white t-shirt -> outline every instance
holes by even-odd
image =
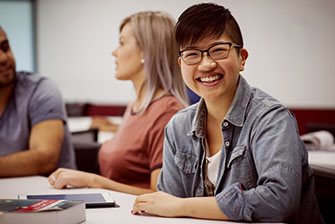
[[[214,155],[210,157],[206,157],[208,161],[208,178],[215,187],[216,185],[216,184],[218,173],[221,155],[221,150]]]

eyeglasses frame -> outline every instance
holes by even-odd
[[[229,55],[231,47],[234,46],[236,48],[243,48],[239,45],[231,42],[219,42],[211,46],[205,50],[198,49],[194,49],[190,48],[191,49],[185,49],[178,52],[178,54],[187,65],[194,65],[200,63],[203,57],[203,53],[206,52],[209,57],[213,60],[215,61],[217,60],[221,60],[226,59]],[[223,58],[217,59],[213,59],[209,52],[210,49],[218,45],[222,45],[220,44],[225,44],[229,45],[229,50],[227,56]],[[201,56],[199,62],[195,63],[190,63],[192,64],[187,63],[182,56],[182,53],[189,50],[196,50],[201,52]]]

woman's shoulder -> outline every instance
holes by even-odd
[[[198,105],[198,103],[194,104],[193,104],[180,110],[176,113],[174,115],[171,119],[169,123],[174,124],[178,126],[179,126],[179,124],[191,123],[195,116],[197,111]]]
[[[154,101],[151,106],[152,107],[159,110],[166,111],[179,111],[185,108],[185,106],[179,99],[172,95],[166,95]]]

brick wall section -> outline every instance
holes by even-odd
[[[307,130],[307,126],[323,126],[328,127],[335,128],[335,109],[329,109],[307,108],[290,108],[290,109],[296,117],[299,128],[300,135],[305,134]],[[84,116],[94,116],[98,115],[105,116],[122,116],[125,110],[126,105],[105,105],[85,104]]]
[[[87,104],[85,111],[85,116],[94,116],[98,115],[105,116],[122,116],[126,108],[126,105],[99,105]]]
[[[335,109],[326,109],[296,108],[290,108],[290,109],[296,117],[299,128],[300,134],[301,135],[306,133],[308,125],[319,126],[319,127],[323,126],[328,128],[329,127],[335,128]]]

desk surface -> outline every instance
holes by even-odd
[[[110,191],[113,197],[120,206],[119,208],[108,208],[86,209],[86,221],[83,223],[90,224],[97,223],[101,224],[108,223],[125,223],[129,224],[133,223],[140,224],[179,224],[177,223],[186,224],[198,224],[204,223],[212,224],[233,223],[229,222],[208,220],[204,220],[188,218],[167,218],[151,216],[144,216],[132,215],[131,212],[133,203],[136,196],[112,191]],[[108,191],[103,189],[90,189],[86,188],[78,189],[70,189],[58,190],[51,187],[48,182],[46,177],[38,176],[32,176],[30,177],[8,178],[0,178],[0,198],[17,199],[19,194],[30,194],[53,193],[64,193],[66,192],[73,193],[99,192]]]
[[[309,160],[309,164],[313,170],[316,175],[319,175],[334,179],[335,179],[335,151],[308,151]]]

